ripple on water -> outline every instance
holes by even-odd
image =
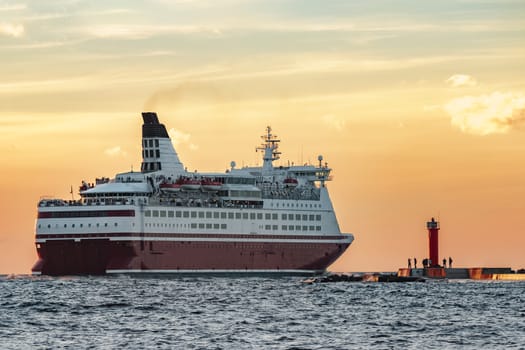
[[[406,284],[346,283],[304,285],[298,277],[273,278],[193,277],[176,278],[84,277],[53,278],[47,277],[11,276],[0,278],[0,336],[3,349],[72,347],[139,348],[165,349],[176,348],[201,349],[252,348],[306,349],[379,348],[521,348],[525,343],[523,282],[509,283],[450,282]]]

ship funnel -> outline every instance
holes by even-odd
[[[161,172],[163,175],[176,177],[185,172],[184,168],[172,144],[165,126],[159,122],[158,115],[154,112],[142,112],[143,123],[142,130],[142,160],[141,170],[143,173],[156,172]]]

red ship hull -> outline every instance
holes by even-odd
[[[112,273],[238,273],[252,272],[256,273],[272,272],[285,274],[290,273],[321,273],[341,255],[351,243],[341,238],[341,243],[328,243],[319,238],[319,243],[285,242],[248,242],[244,240],[240,242],[224,241],[150,240],[146,238],[138,240],[110,240],[110,238],[71,239],[58,239],[37,243],[39,259],[32,269],[34,274],[55,275],[80,275],[84,274],[97,275]]]

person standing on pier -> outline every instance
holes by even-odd
[[[417,260],[414,256],[414,268],[417,268]]]
[[[443,267],[446,268],[446,258],[443,258]]]
[[[452,268],[452,265],[453,261],[451,257],[449,257],[449,268]]]
[[[411,269],[411,260],[412,259],[408,258],[408,268]]]

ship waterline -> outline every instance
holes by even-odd
[[[227,173],[188,173],[183,167],[163,125],[154,113],[143,113],[143,161],[140,172],[121,173],[111,180],[107,178],[97,179],[96,185],[83,182],[80,188],[80,200],[43,199],[39,202],[35,242],[39,258],[32,270],[34,274],[57,275],[131,273],[260,273],[305,274],[322,272],[344,253],[353,240],[353,234],[341,234],[325,183],[330,180],[328,167],[319,156],[319,165],[274,167],[272,163],[279,158],[278,141],[269,127],[262,146],[257,148],[263,152],[263,166],[236,168],[234,161]]]

